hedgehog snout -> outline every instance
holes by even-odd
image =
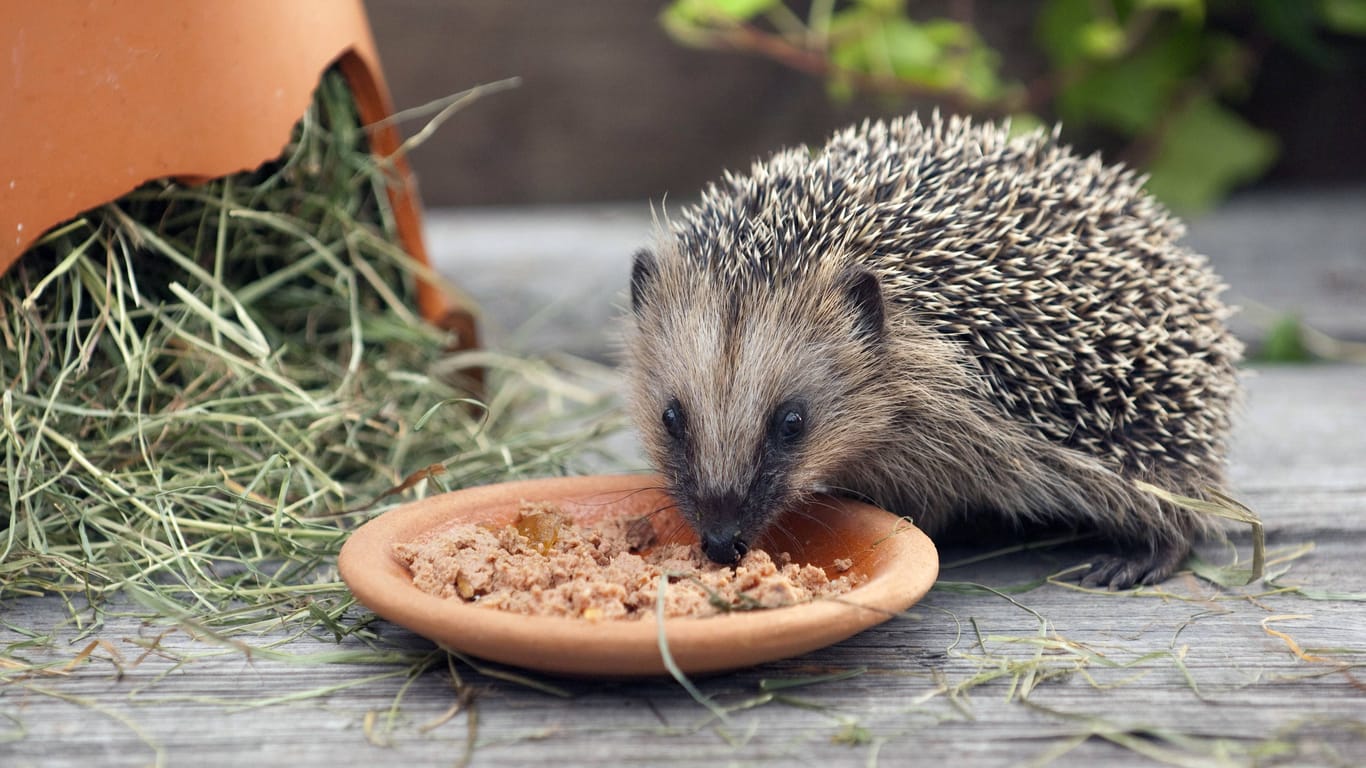
[[[733,528],[729,530],[704,530],[700,537],[703,551],[710,560],[722,565],[735,565],[748,551],[748,546],[740,536],[739,530]]]
[[[696,499],[696,510],[695,525],[703,552],[711,560],[719,564],[732,565],[745,555],[749,548],[739,524],[741,508],[744,502],[741,494],[733,492],[722,492],[713,494],[701,494]]]

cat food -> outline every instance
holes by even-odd
[[[667,580],[662,611],[666,617],[700,617],[741,610],[778,607],[843,595],[864,579],[848,571],[852,563],[842,560],[834,567],[843,574],[831,580],[819,566],[793,563],[786,552],[773,556],[760,549],[751,549],[736,566],[711,564],[696,546],[656,543],[648,520],[615,518],[590,526],[578,526],[552,504],[523,502],[515,523],[499,528],[464,523],[433,532],[412,542],[394,545],[396,554],[412,573],[414,585],[427,593],[515,613],[603,620],[635,619],[654,615],[662,577]]]

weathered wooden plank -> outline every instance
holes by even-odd
[[[994,657],[1040,630],[1039,618],[995,596],[936,593],[907,617],[807,658],[698,682],[704,691],[728,703],[757,696],[761,679],[867,666],[869,672],[849,680],[791,692],[820,711],[772,703],[735,716],[729,731],[743,742],[732,746],[712,728],[695,729],[708,715],[669,682],[615,683],[560,682],[576,695],[567,702],[467,672],[467,679],[489,690],[479,701],[479,765],[517,765],[564,753],[589,761],[659,763],[661,754],[687,755],[686,761],[810,757],[817,762],[846,759],[859,750],[829,741],[841,732],[840,716],[887,740],[886,748],[950,761],[975,742],[982,760],[1013,763],[1082,726],[1006,700],[1006,679],[973,690],[960,712],[941,695],[921,703],[942,685],[962,685],[983,670],[973,659],[978,631]],[[1364,716],[1362,691],[1333,667],[1301,662],[1259,623],[1272,613],[1250,602],[1214,603],[1198,599],[1213,590],[1181,579],[1167,589],[1195,602],[1115,596],[1086,597],[1061,588],[1043,588],[1015,598],[1049,619],[1050,632],[1121,664],[1157,650],[1180,654],[1204,701],[1188,685],[1171,658],[1147,660],[1136,669],[1107,670],[1060,653],[1053,668],[1074,671],[1069,680],[1041,684],[1029,700],[1035,704],[1119,724],[1257,742],[1303,718],[1339,719]],[[397,756],[367,744],[362,735],[366,712],[387,710],[401,680],[378,681],[310,703],[234,712],[227,705],[321,687],[386,671],[382,668],[301,667],[232,656],[194,661],[156,683],[173,664],[152,658],[117,679],[106,664],[81,668],[72,678],[42,685],[123,713],[174,754],[207,764],[241,764],[243,750],[266,764],[373,753],[375,759],[411,758],[418,764],[444,764],[462,748],[465,724],[461,718],[421,736],[414,727],[437,717],[454,699],[442,675],[425,674],[404,698]],[[4,709],[29,727],[29,737],[12,745],[14,764],[82,762],[98,755],[100,765],[143,764],[135,733],[96,711],[44,696],[35,685],[6,688]],[[1263,600],[1276,613],[1307,614],[1310,618],[1273,624],[1309,648],[1360,648],[1366,621],[1357,607],[1282,598]],[[1359,733],[1349,728],[1330,729],[1313,737],[1361,758]],[[136,650],[120,638],[147,634],[129,619],[115,619],[103,635],[117,642],[129,658]],[[968,567],[962,577],[992,584],[991,574]],[[1113,690],[1096,690],[1077,674],[1084,669]],[[1020,644],[1010,656],[1028,661],[1035,649]],[[1291,682],[1278,680],[1323,671],[1329,675]],[[169,647],[184,644],[179,636],[167,638]],[[393,629],[403,643],[416,641]]]
[[[786,697],[732,712],[723,726],[671,681],[552,681],[573,695],[568,701],[458,666],[465,683],[477,691],[474,765],[511,766],[542,763],[654,765],[737,764],[896,764],[929,762],[1016,765],[1049,755],[1088,733],[1100,732],[1056,760],[1060,765],[1152,764],[1150,751],[1188,765],[1269,763],[1366,764],[1366,673],[1354,666],[1366,661],[1366,603],[1216,588],[1185,575],[1147,596],[1088,594],[1058,584],[1005,595],[953,585],[960,582],[1010,590],[1088,559],[1098,551],[1081,543],[945,568],[940,588],[906,615],[817,654],[697,681],[703,692],[728,706],[763,698],[762,680],[867,668],[855,678],[785,691]],[[177,630],[145,625],[132,609],[105,613],[99,631],[81,636],[58,599],[13,600],[2,607],[0,641],[12,661],[70,660],[95,637],[109,642],[123,658],[120,672],[104,647],[60,677],[34,676],[0,685],[0,766],[145,765],[155,760],[154,743],[170,764],[259,766],[370,762],[451,766],[464,754],[471,721],[465,712],[426,731],[457,699],[443,665],[407,682],[397,666],[289,663],[221,648]],[[1282,583],[1366,594],[1361,554],[1366,532],[1366,472],[1359,368],[1268,368],[1250,381],[1250,405],[1236,444],[1233,476],[1243,498],[1262,513],[1273,550],[1312,543],[1315,549],[1293,561]],[[379,623],[379,643],[423,654],[431,646],[400,628]],[[294,640],[283,649],[298,656],[339,650],[329,638]],[[300,702],[256,706],[266,700],[347,686]],[[959,547],[942,553],[946,566],[982,550]],[[16,628],[53,638],[20,648]],[[1227,556],[1217,544],[1201,548],[1211,560]],[[1247,535],[1235,532],[1231,539],[1247,554]],[[281,638],[269,635],[248,641],[259,648]],[[162,651],[133,663],[155,641]],[[1031,667],[1036,685],[1022,701]],[[993,669],[1001,677],[973,684]],[[363,647],[352,637],[340,649]]]
[[[1231,452],[1231,483],[1241,492],[1265,489],[1293,490],[1313,488],[1355,490],[1366,490],[1366,366],[1334,365],[1309,368],[1269,366],[1248,371],[1244,377],[1247,392],[1242,412],[1238,414]]]

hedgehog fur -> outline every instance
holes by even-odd
[[[1138,489],[1135,480],[1198,497],[1221,484],[1226,437],[1238,390],[1235,367],[1242,349],[1226,328],[1220,283],[1203,258],[1179,245],[1183,226],[1146,193],[1134,172],[1070,152],[1052,132],[1010,137],[1008,127],[936,116],[924,123],[914,117],[864,124],[839,132],[820,149],[787,149],[705,189],[700,201],[662,227],[654,248],[637,254],[631,277],[633,322],[625,338],[633,415],[652,460],[714,560],[734,559],[787,509],[818,492],[849,493],[911,517],[930,534],[1002,524],[1023,531],[1042,526],[1098,531],[1117,545],[1117,556],[1094,563],[1084,582],[1117,588],[1164,579],[1181,561],[1205,522]]]

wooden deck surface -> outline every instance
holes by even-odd
[[[1260,368],[1248,377],[1249,402],[1236,439],[1232,477],[1239,495],[1263,516],[1280,587],[1301,586],[1308,595],[1260,585],[1223,590],[1186,574],[1144,594],[1092,594],[1036,580],[1095,554],[1080,544],[953,565],[982,550],[944,551],[940,586],[908,614],[830,648],[795,659],[697,681],[702,692],[730,711],[722,723],[671,680],[604,682],[537,679],[563,689],[562,697],[455,664],[469,697],[456,715],[443,719],[460,700],[443,660],[413,680],[396,675],[397,666],[293,663],[231,649],[112,611],[93,635],[62,624],[68,610],[54,598],[25,598],[5,604],[0,639],[7,646],[29,631],[47,639],[11,651],[27,661],[74,658],[94,638],[109,642],[63,676],[21,679],[0,687],[0,766],[281,765],[391,764],[450,766],[469,756],[476,767],[556,764],[721,765],[1026,765],[1031,764],[1366,765],[1366,479],[1366,370],[1342,366]],[[359,647],[358,641],[302,638],[282,646],[290,654],[327,654]],[[391,625],[379,624],[380,637],[402,648],[427,649],[425,641]],[[844,679],[769,692],[773,682],[843,672]],[[1227,561],[1229,550],[1209,545],[1200,551],[1211,560]],[[1245,557],[1249,536],[1235,532],[1231,539]],[[260,649],[280,637],[262,637],[249,642]],[[113,648],[123,657],[122,671],[109,660]]]
[[[1040,579],[1097,554],[1082,544],[954,563],[990,553],[984,548],[944,551],[940,586],[906,615],[815,654],[696,682],[728,715],[721,722],[670,679],[606,683],[546,679],[562,696],[455,663],[463,685],[457,692],[442,654],[424,674],[408,679],[404,664],[315,663],[362,647],[359,640],[270,635],[246,639],[251,651],[144,622],[135,608],[107,610],[100,625],[70,625],[68,608],[58,598],[24,598],[0,603],[0,664],[77,661],[61,676],[24,676],[0,666],[0,766],[282,766],[400,764],[418,766],[616,765],[1324,765],[1366,765],[1366,367],[1264,367],[1248,373],[1248,401],[1234,441],[1231,477],[1235,492],[1264,519],[1275,582],[1225,590],[1183,573],[1157,589],[1131,594],[1091,594]],[[624,284],[626,258],[648,233],[648,217],[637,211],[587,209],[535,214],[430,216],[431,252],[445,271],[489,303],[491,327],[526,315],[526,305],[557,304],[559,313],[528,346],[600,356],[613,298]],[[1361,287],[1366,271],[1362,218],[1341,213],[1366,197],[1360,190],[1327,205],[1296,197],[1233,205],[1191,229],[1198,249],[1227,256],[1222,267],[1238,295],[1299,311],[1326,329],[1366,340]],[[373,625],[384,644],[421,655],[433,652],[425,640],[383,622]],[[830,674],[845,678],[773,691],[774,683]],[[549,254],[576,258],[572,270],[543,268]],[[1200,554],[1227,563],[1230,548],[1206,544]],[[1285,239],[1307,244],[1294,261],[1281,248]],[[1246,531],[1230,538],[1244,558],[1250,549]]]

